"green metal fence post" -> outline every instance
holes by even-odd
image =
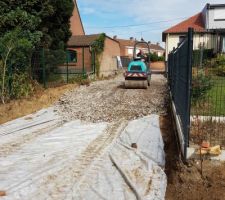
[[[67,49],[66,53],[66,57],[67,69],[67,85],[69,81],[69,71],[68,67],[69,57],[69,51]]]
[[[82,49],[82,70],[83,78],[84,78],[85,68],[84,57],[85,59],[84,55],[85,51],[84,50],[84,46]]]
[[[186,104],[186,109],[187,111],[186,116],[186,120],[185,125],[186,123],[185,132],[185,150],[184,155],[185,161],[187,158],[187,148],[189,147],[190,129],[191,124],[190,120],[191,114],[191,96],[192,78],[192,71],[193,47],[193,39],[194,29],[192,28],[188,28],[188,43],[187,56],[188,54],[187,65],[188,69],[187,70],[187,80],[186,89],[187,93]]]
[[[95,52],[93,50],[93,71],[95,76],[96,69],[96,65],[95,61],[96,55],[95,57]]]
[[[42,69],[43,83],[45,90],[46,88],[46,72],[45,61],[45,57],[44,48],[42,48],[41,53],[41,63]]]
[[[11,97],[12,93],[12,74],[13,76],[12,71],[12,64],[10,64],[8,69],[9,77],[8,85],[9,89],[9,94]]]

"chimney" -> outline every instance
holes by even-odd
[[[158,46],[161,44],[158,42],[155,44]]]
[[[149,46],[151,43],[151,41],[148,41]]]
[[[134,37],[130,37],[130,40],[133,41],[134,41]]]
[[[141,39],[142,43],[144,40],[142,37]]]
[[[117,39],[117,35],[114,35],[113,38],[114,39],[116,40]]]

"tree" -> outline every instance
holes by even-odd
[[[1,90],[0,88],[1,94],[1,99],[2,103],[5,103],[5,99],[7,92],[6,87],[7,71],[9,67],[10,66],[17,60],[26,58],[28,53],[33,47],[33,45],[31,41],[25,36],[21,30],[22,29],[14,29],[14,30],[7,33],[2,37],[0,39],[0,70],[1,74],[0,81]]]
[[[40,46],[54,50],[54,56],[59,58],[59,54],[57,51],[61,52],[65,50],[66,43],[71,35],[69,20],[72,14],[74,3],[73,5],[73,0],[22,0],[0,0],[0,68],[1,72],[0,83],[0,87],[1,99],[4,104],[5,100],[6,90],[7,71],[9,66],[13,66],[15,72],[22,73],[27,73],[31,66],[31,62],[32,50]]]
[[[39,26],[39,27],[43,34],[42,42],[51,49],[64,49],[65,47],[66,42],[67,42],[71,35],[70,29],[70,25],[69,21],[72,15],[74,4],[72,0],[50,0],[49,4],[53,7],[50,14],[46,14],[46,11],[42,11],[41,15],[40,13],[40,19],[41,17],[42,21]]]
[[[5,33],[14,29],[18,27],[29,32],[31,34],[37,34],[41,33],[42,35],[40,42],[36,45],[41,45],[54,50],[59,49],[65,48],[65,44],[68,40],[71,35],[69,21],[72,14],[73,9],[74,5],[73,0],[28,0],[18,0],[14,1],[2,0],[0,3],[0,37],[4,35]]]

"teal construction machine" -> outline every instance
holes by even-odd
[[[147,89],[150,84],[151,77],[150,60],[150,51],[149,44],[146,42],[142,41],[140,42],[136,42],[134,46],[133,56],[133,60],[130,62],[126,71],[124,74],[125,80],[125,88],[128,89],[128,88],[133,89]],[[136,54],[137,48],[140,48],[140,45],[142,49],[147,49],[148,53],[147,55],[138,55]]]

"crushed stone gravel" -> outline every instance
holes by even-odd
[[[167,92],[166,81],[165,77],[162,75],[152,75],[151,86],[147,89],[124,89],[124,79],[121,74],[113,79],[93,82],[90,86],[81,86],[78,90],[77,88],[67,93],[63,96],[60,99],[56,104],[56,111],[62,116],[65,121],[68,121],[78,119],[89,122],[108,122],[117,121],[122,119],[127,120],[131,120],[151,114],[161,114],[165,112],[165,100]]]

